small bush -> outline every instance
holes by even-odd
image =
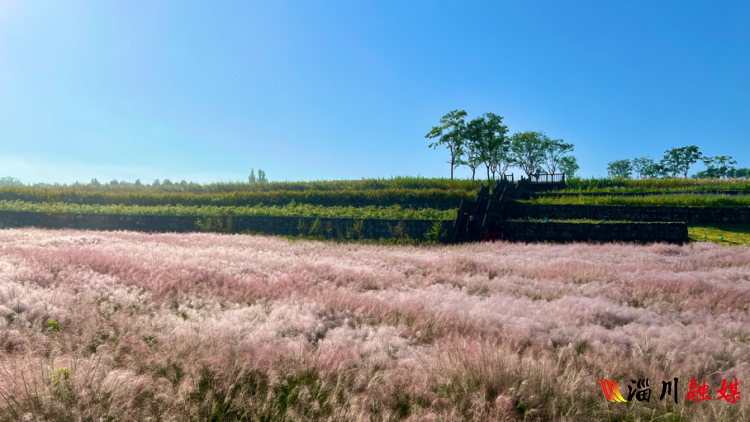
[[[353,226],[348,226],[346,235],[347,239],[354,240],[358,240],[362,238],[362,234],[363,220],[358,220],[354,222]]]
[[[48,325],[50,330],[54,332],[60,332],[61,330],[61,328],[59,324],[56,320],[51,318],[51,319],[48,320]]]
[[[196,220],[195,225],[197,230],[203,232],[208,232],[223,233],[227,234],[232,232],[232,217],[230,216],[223,217],[219,215],[212,215],[203,217]]]
[[[308,233],[309,236],[313,236],[313,237],[322,235],[321,234],[321,228],[322,230],[320,218],[317,218],[313,223]]]
[[[435,242],[435,243],[439,242],[444,234],[442,229],[443,223],[442,221],[435,221],[432,225],[429,231],[425,233],[425,237],[428,242]]]

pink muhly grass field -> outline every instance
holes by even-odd
[[[419,247],[297,241],[261,236],[205,234],[158,234],[5,228],[0,237],[0,420],[232,421],[331,420],[338,421],[633,420],[750,420],[750,249],[702,243],[680,246],[666,245],[576,244],[564,245],[504,243]],[[611,403],[603,395],[598,378],[616,379],[624,396],[631,379],[650,378],[651,402]],[[686,405],[685,398],[692,377],[710,384],[712,400]],[[717,399],[721,380],[738,378],[741,400],[731,404]],[[679,377],[678,404],[669,396],[660,402],[661,381]]]

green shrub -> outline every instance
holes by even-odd
[[[321,223],[320,218],[317,218],[313,223],[308,233],[309,236],[320,236],[321,234]]]
[[[435,221],[432,225],[429,231],[425,233],[425,237],[428,242],[439,242],[444,234],[442,229],[443,223],[442,221]]]
[[[220,215],[210,215],[212,216],[207,216],[197,219],[195,224],[197,230],[203,232],[230,233],[232,232],[232,217],[228,216],[224,217]]]
[[[355,221],[353,226],[347,227],[347,231],[346,238],[352,240],[358,240],[362,238],[362,234],[363,220]]]
[[[304,219],[300,218],[298,221],[298,224],[297,229],[299,233],[300,237],[304,235],[306,231],[306,227]]]
[[[60,332],[61,330],[61,328],[59,324],[56,320],[51,318],[51,319],[48,320],[48,325],[50,330],[54,332]]]
[[[53,376],[53,380],[58,381],[65,381],[69,379],[70,377],[70,371],[68,368],[64,367],[60,367],[55,372]]]

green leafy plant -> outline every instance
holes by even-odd
[[[327,238],[331,238],[332,237],[333,227],[331,222],[329,220],[326,224],[326,236]]]
[[[347,227],[347,232],[346,237],[347,239],[356,240],[361,239],[362,235],[362,229],[364,221],[362,220],[356,220],[352,226]]]
[[[443,221],[435,221],[432,225],[429,231],[425,233],[425,237],[428,242],[434,242],[438,243],[443,235]]]
[[[60,325],[55,319],[51,318],[48,321],[48,326],[51,331],[56,332],[61,332],[61,328]]]
[[[321,223],[320,218],[317,218],[313,223],[308,233],[309,236],[319,236],[321,233]]]
[[[306,232],[306,225],[304,219],[300,218],[298,221],[298,224],[297,229],[299,233],[300,236],[303,236]]]
[[[203,232],[210,232],[223,233],[227,234],[232,232],[232,217],[228,216],[224,217],[220,215],[214,215],[210,216],[207,216],[197,219],[195,225],[197,230]]]
[[[66,367],[59,367],[52,375],[49,386],[50,390],[59,401],[68,402],[75,398],[75,396],[72,383],[70,379],[72,374],[70,370]]]
[[[53,375],[53,381],[56,382],[63,381],[67,381],[70,377],[71,373],[69,369],[65,367],[61,367],[57,369]]]

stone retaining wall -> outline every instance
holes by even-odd
[[[682,243],[688,240],[687,224],[683,222],[661,223],[580,223],[548,222],[521,222],[505,221],[500,226],[504,240],[517,241],[538,241],[561,242],[588,241],[614,241],[650,243],[655,242]]]
[[[234,216],[211,217],[207,219],[191,216],[119,215],[107,214],[51,214],[32,212],[0,211],[0,227],[21,227],[66,228],[101,230],[124,230],[154,232],[189,232],[200,231],[196,221],[210,225],[212,231],[237,233],[246,231],[278,235],[321,235],[331,239],[347,237],[371,239],[401,237],[402,233],[414,239],[425,239],[425,235],[436,221],[429,220],[409,220],[363,219],[294,217]],[[645,243],[665,241],[681,243],[687,239],[687,227],[685,223],[623,223],[591,224],[547,222],[518,222],[506,221],[500,226],[505,239],[513,241],[542,241],[561,242],[584,241],[637,241]],[[441,240],[446,241],[454,222],[446,219],[443,223],[444,235]]]
[[[728,190],[724,191],[714,190],[705,190],[701,191],[667,191],[645,192],[546,192],[533,195],[535,197],[576,197],[580,196],[589,197],[604,197],[608,196],[619,197],[633,197],[654,196],[677,195],[718,195],[735,196],[750,195],[750,190]]]
[[[324,235],[328,237],[345,237],[349,234],[355,237],[374,239],[398,237],[401,232],[412,238],[424,239],[426,234],[436,221],[430,220],[415,220],[365,219],[296,217],[236,216],[209,217],[208,220],[195,216],[123,215],[111,214],[84,214],[62,213],[50,214],[34,212],[0,211],[0,227],[22,227],[67,228],[101,230],[124,230],[154,232],[190,232],[199,231],[197,220],[211,225],[212,231],[222,231],[236,233],[247,231],[270,234],[295,236],[301,233],[307,235]],[[442,223],[446,234],[453,220]],[[317,233],[310,233],[316,220],[319,220]],[[356,225],[361,220],[361,226]]]
[[[557,204],[531,204],[509,203],[507,207],[509,219],[542,219],[546,217],[550,219],[581,219],[604,220],[625,220],[643,222],[685,222],[693,224],[727,223],[742,224],[750,224],[750,207],[699,207],[614,205],[579,205]]]

